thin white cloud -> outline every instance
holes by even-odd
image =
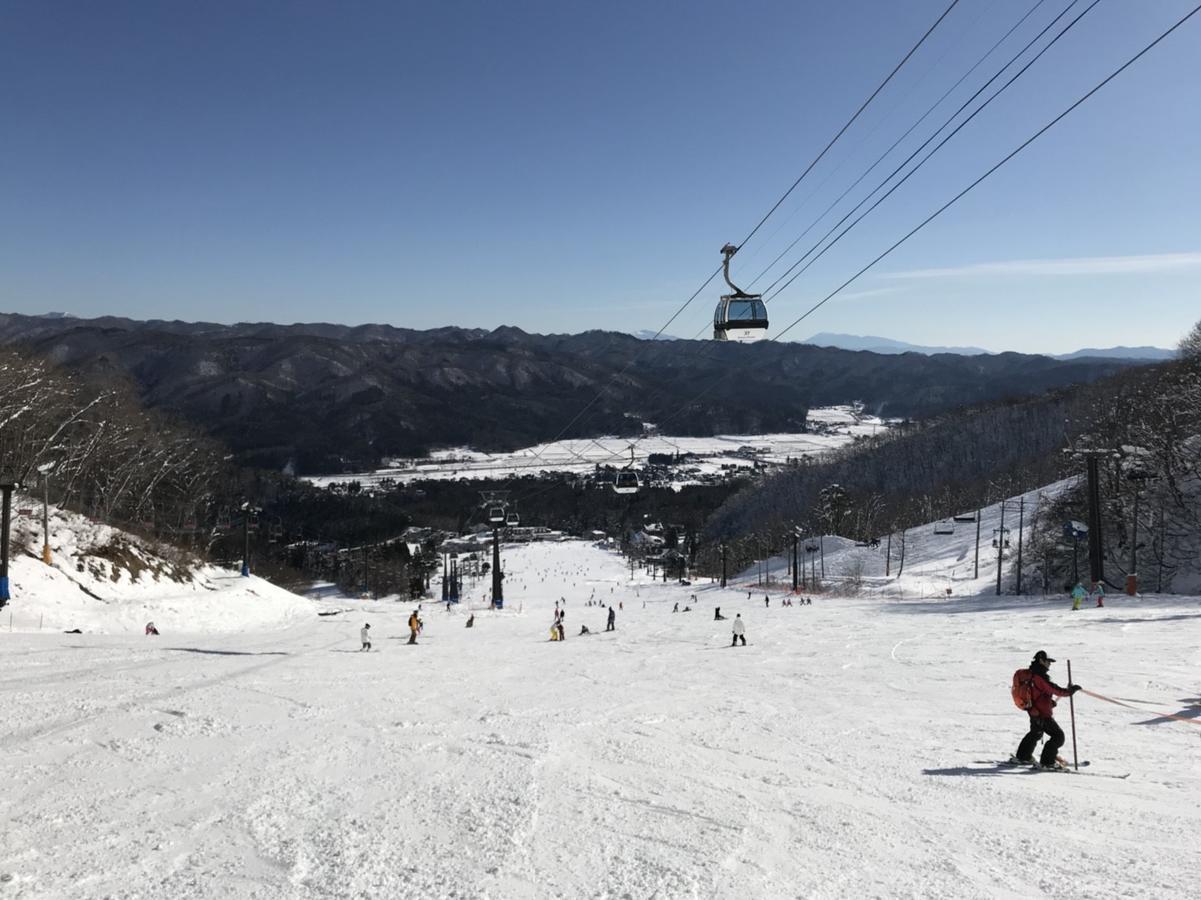
[[[1201,251],[1175,253],[1121,256],[999,261],[955,267],[922,269],[887,273],[882,277],[904,279],[953,278],[957,277],[1056,276],[1127,274],[1169,272],[1201,267]]]
[[[898,287],[883,287],[848,293],[838,295],[840,300],[845,301],[896,293],[902,289]]]

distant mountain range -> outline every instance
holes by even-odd
[[[927,355],[944,354],[969,355],[990,355],[990,351],[977,347],[935,346],[918,345],[877,336],[865,336],[835,333],[818,333],[803,342],[809,345],[886,354],[918,353]],[[1175,351],[1151,346],[1125,347],[1118,346],[1109,348],[1086,348],[1069,353],[1048,355],[1053,359],[1066,360],[1089,358],[1140,361],[1162,361],[1175,358]]]
[[[212,323],[0,314],[0,344],[19,345],[87,376],[132,378],[145,404],[188,419],[231,447],[241,463],[279,469],[289,464],[300,474],[362,471],[386,456],[414,456],[436,447],[468,445],[481,450],[512,450],[555,438],[638,434],[642,422],[658,423],[670,433],[692,436],[803,431],[809,407],[862,401],[873,414],[917,418],[988,400],[1029,395],[1110,375],[1132,364],[1126,359],[1057,359],[1011,353],[978,356],[856,353],[789,342],[744,345],[708,340],[640,340],[624,334],[596,330],[573,335],[536,335],[508,326],[490,331],[449,327],[422,331],[379,325]]]

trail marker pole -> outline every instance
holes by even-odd
[[[1078,760],[1074,708],[1074,694],[1069,694],[1070,717],[1071,721],[1073,752],[1073,764],[1075,769],[1079,769]],[[1069,658],[1067,665],[1069,689],[1073,683],[1071,668],[1071,663]]]

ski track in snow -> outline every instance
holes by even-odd
[[[462,627],[468,611],[424,604],[425,631],[417,648],[403,645],[409,603],[336,601],[350,612],[270,630],[164,636],[0,634],[0,775],[9,787],[1,796],[0,898],[602,898],[975,897],[1156,898],[1193,896],[1201,877],[1198,729],[1077,697],[1077,739],[1094,772],[1133,772],[1128,780],[995,771],[974,761],[1009,756],[1025,728],[1008,697],[1008,678],[1041,647],[1060,660],[1052,674],[1066,683],[1066,658],[1085,687],[1175,713],[1199,694],[1201,609],[1196,598],[1110,599],[1106,609],[1071,613],[1062,600],[965,598],[926,602],[817,596],[811,606],[766,608],[745,589],[629,582],[624,560],[580,542],[506,548],[506,611],[477,611],[474,629]],[[711,620],[716,605],[746,620],[750,647],[728,648],[730,623]],[[553,604],[567,597],[567,641],[546,641]],[[615,633],[604,633],[605,608],[584,606],[593,588],[601,601],[624,602]],[[355,653],[362,621],[371,621],[378,652]],[[671,614],[694,593],[694,612]],[[468,592],[479,607],[483,583]]]

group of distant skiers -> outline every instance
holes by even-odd
[[[559,602],[556,602],[554,612],[554,621],[550,630],[550,641],[564,641],[566,636],[564,620],[565,620],[565,612],[566,600],[561,597],[562,609]],[[610,603],[607,614],[606,632],[616,631],[616,611]],[[593,634],[586,625],[582,625],[578,636],[583,636]],[[584,605],[604,605],[589,601]],[[623,605],[619,602],[619,608]]]
[[[408,620],[408,625],[410,633],[408,644],[417,644],[417,637],[423,629],[423,622],[419,615],[420,608],[413,610]],[[361,646],[360,652],[372,650],[371,627],[369,623],[365,623],[360,631]],[[473,614],[468,621],[467,627],[471,627],[474,620]]]
[[[1095,607],[1104,607],[1104,598],[1105,594],[1104,585],[1099,582],[1094,585],[1091,592],[1087,591],[1079,581],[1071,591],[1072,605],[1072,611],[1080,610],[1083,602],[1087,599],[1095,599]]]

